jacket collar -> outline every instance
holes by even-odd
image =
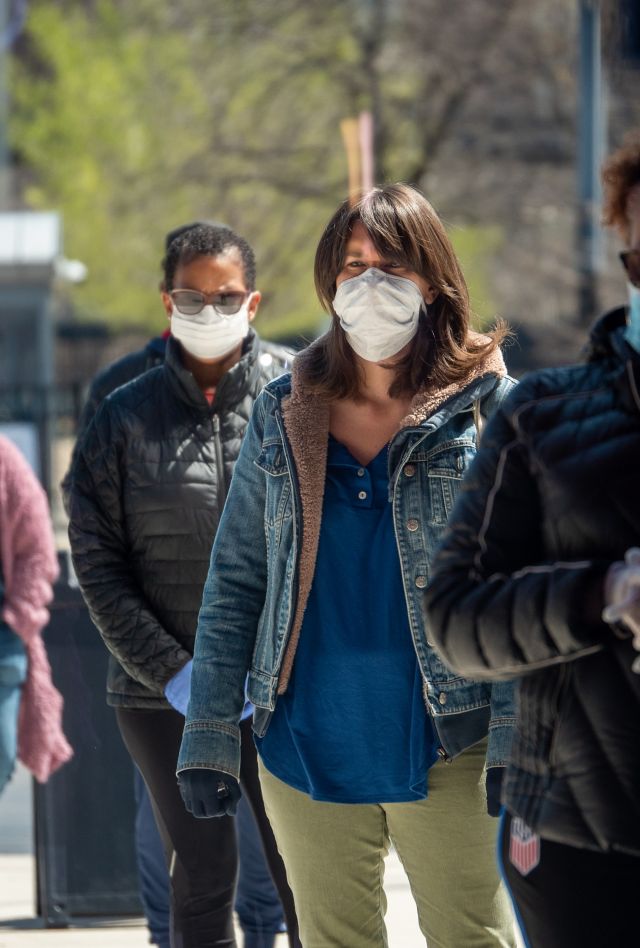
[[[592,329],[586,355],[589,362],[595,362],[607,359],[613,359],[618,363],[614,369],[613,383],[624,406],[631,412],[640,412],[640,354],[627,342],[624,332],[627,320],[626,307],[620,307],[604,314],[596,323]]]
[[[227,371],[218,384],[213,404],[210,406],[205,396],[197,384],[193,375],[183,364],[180,344],[174,337],[169,336],[166,347],[165,363],[170,383],[177,395],[182,401],[203,412],[214,413],[228,409],[236,405],[250,392],[256,388],[260,369],[258,360],[259,350],[259,338],[252,328],[243,344],[243,352],[240,360]]]
[[[149,356],[161,359],[165,357],[168,340],[170,338],[170,334],[153,337],[149,340],[145,347],[145,351]]]
[[[507,375],[504,359],[500,350],[496,349],[470,371],[464,380],[435,391],[426,390],[417,394],[412,401],[410,411],[401,423],[400,429],[418,427],[430,420],[434,422],[437,414],[440,423],[462,408],[473,402],[475,398],[480,397],[493,382],[496,377],[501,378]],[[445,412],[445,406],[451,410]]]
[[[622,306],[608,311],[598,319],[591,329],[588,342],[585,348],[584,357],[589,361],[595,361],[616,353],[620,353],[620,342],[624,342],[624,328],[626,324],[626,307]]]
[[[427,421],[444,420],[464,407],[468,407],[475,399],[484,395],[497,378],[506,377],[507,371],[501,351],[496,349],[473,369],[464,380],[435,391],[425,388],[413,398],[409,411],[399,426],[399,430],[423,426]],[[287,426],[296,428],[294,437],[306,441],[305,434],[313,427],[313,438],[318,438],[325,425],[328,434],[329,414],[329,403],[306,390],[299,361],[294,359],[291,375],[285,375],[271,382],[268,387],[269,391],[281,405]]]

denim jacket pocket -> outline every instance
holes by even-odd
[[[276,705],[278,676],[270,676],[252,668],[248,676],[247,689],[247,696],[254,706],[252,729],[258,737],[263,737],[266,732]]]
[[[446,685],[456,682],[464,682],[467,680],[457,673],[453,672],[442,660],[437,652],[433,647],[429,646],[428,653],[429,678],[432,682],[435,689],[442,684]]]
[[[263,443],[260,455],[255,459],[254,463],[268,473],[277,476],[285,475],[287,472],[286,460],[283,446],[280,441],[271,441]]]
[[[475,449],[472,443],[466,444],[458,442],[454,445],[444,447],[429,459],[428,474],[430,508],[429,523],[443,526],[447,521],[455,502],[462,481],[475,453]]]
[[[271,442],[263,444],[261,453],[253,462],[265,473],[266,485],[266,492],[264,514],[266,528],[272,528],[282,525],[283,521],[292,516],[291,495],[291,482],[283,447],[280,442]],[[267,539],[271,542],[279,539],[279,530],[274,536],[271,530],[267,529]]]
[[[273,711],[275,708],[278,679],[277,674],[271,675],[256,668],[252,667],[248,675],[247,686],[247,696],[250,702],[257,708]]]

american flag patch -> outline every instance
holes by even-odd
[[[509,850],[509,860],[522,876],[528,875],[538,864],[540,860],[540,837],[531,831],[521,818],[514,817],[511,822]]]

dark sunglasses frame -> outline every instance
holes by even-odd
[[[179,288],[170,291],[169,295],[176,308],[184,316],[197,316],[206,305],[212,305],[218,314],[224,316],[235,315],[241,308],[250,293],[248,292],[235,291],[224,293],[219,292],[208,295],[199,291]],[[180,305],[180,294],[188,294],[199,299],[202,303],[197,310],[190,306],[186,312]],[[239,299],[238,304],[221,302],[225,298],[231,297]]]
[[[640,289],[640,248],[620,252],[619,256],[627,274],[629,282]]]

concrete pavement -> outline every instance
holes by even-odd
[[[148,945],[147,932],[143,919],[75,919],[72,927],[64,929],[44,929],[40,920],[34,917],[34,859],[32,853],[31,801],[31,780],[25,769],[19,768],[0,799],[0,948],[108,948],[144,948]],[[396,856],[392,854],[387,861],[385,888],[388,899],[387,925],[389,933],[389,948],[424,948],[425,942],[419,931],[415,908],[406,877]],[[283,935],[279,940],[278,948],[286,948],[286,939]]]

